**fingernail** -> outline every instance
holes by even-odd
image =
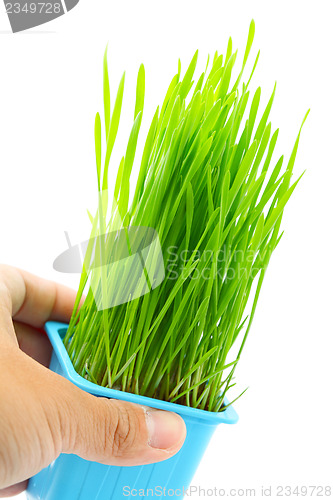
[[[181,439],[185,437],[186,429],[183,419],[176,413],[147,407],[143,407],[145,411],[146,420],[149,437],[148,441],[148,445],[154,448],[163,449],[165,450],[174,447]]]

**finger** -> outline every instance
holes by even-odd
[[[169,458],[179,451],[185,439],[186,433],[186,427],[184,421],[178,414],[150,408],[127,402],[96,397],[86,393],[71,384],[71,388],[59,403],[62,438],[62,451],[66,453],[73,453],[87,460],[94,461],[109,465],[129,466],[146,464],[160,461]]]
[[[27,480],[22,482],[21,482],[4,489],[0,490],[0,498],[6,498],[18,495],[19,494],[26,490],[28,482]]]
[[[0,288],[0,296],[4,299],[3,303],[7,308],[14,319],[38,328],[42,327],[46,321],[51,320],[68,322],[71,316],[75,301],[76,295],[75,291],[65,286],[36,276],[20,269],[2,265],[0,267],[0,278],[4,286]]]
[[[148,464],[170,458],[182,447],[186,434],[186,426],[181,417],[174,413],[150,409],[131,403],[97,397],[83,391],[62,376],[49,370],[18,349],[9,356],[2,359],[4,378],[0,388],[0,398],[2,405],[0,417],[0,485],[4,488],[33,476],[52,462],[62,453],[75,454],[87,460],[98,462],[108,465],[119,465],[124,466]],[[6,455],[1,453],[1,449],[7,450]]]
[[[47,367],[49,366],[52,352],[52,347],[46,335],[43,335],[41,332],[30,326],[20,322],[14,321],[14,327],[16,335],[20,349],[24,352],[29,356],[37,361],[41,364]]]

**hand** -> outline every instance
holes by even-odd
[[[46,336],[42,331],[44,323],[49,320],[69,322],[75,299],[75,292],[65,287],[34,276],[24,271],[7,266],[0,266],[0,497],[16,495],[27,487],[27,479],[48,465],[62,453],[73,453],[85,459],[112,465],[140,465],[164,460],[175,454],[182,446],[186,433],[186,427],[181,417],[174,413],[146,408],[136,404],[96,397],[82,391],[66,379],[47,369],[52,349]]]

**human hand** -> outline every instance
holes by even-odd
[[[182,446],[186,433],[185,423],[180,416],[174,413],[146,408],[136,404],[96,397],[82,391],[70,382],[47,368],[52,350],[46,335],[41,330],[46,321],[51,320],[67,322],[71,315],[76,293],[71,289],[37,277],[29,273],[12,267],[0,265],[0,497],[12,496],[26,489],[27,479],[48,465],[62,453],[73,453],[85,459],[112,465],[140,465],[164,460],[175,454]]]

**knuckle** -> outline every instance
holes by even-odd
[[[80,425],[80,413],[75,411],[74,405],[72,404],[70,396],[66,394],[66,397],[62,398],[57,406],[57,419],[61,445],[61,451],[66,453],[71,452],[77,449],[80,450],[80,443],[85,442],[81,435],[87,429],[82,429],[82,425]]]
[[[111,429],[109,436],[111,436],[111,448],[113,457],[127,457],[131,456],[137,443],[140,438],[140,419],[138,413],[131,407],[122,403],[117,405],[117,407],[114,412],[109,412],[112,416]]]

